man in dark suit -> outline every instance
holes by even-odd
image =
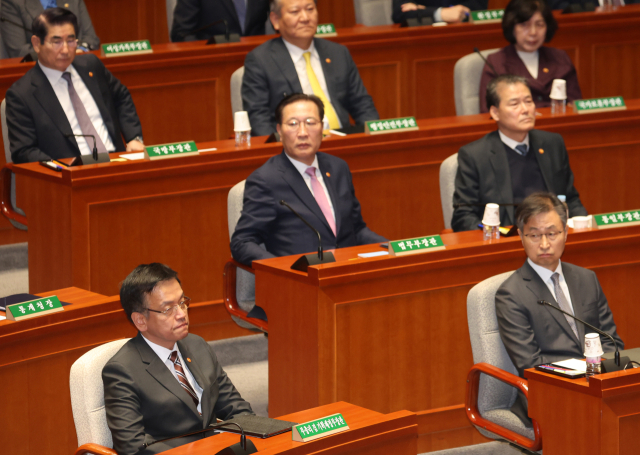
[[[95,55],[76,55],[78,26],[75,15],[64,8],[52,8],[46,10],[34,20],[32,43],[39,58],[38,63],[9,89],[6,96],[6,114],[12,160],[17,163],[72,157],[90,154],[93,148],[93,138],[77,138],[72,135],[94,135],[99,153],[143,149],[142,132],[139,119],[128,89],[115,78]]]
[[[216,418],[226,420],[237,414],[253,414],[250,404],[243,400],[220,365],[211,347],[200,337],[189,333],[188,310],[190,299],[185,296],[176,272],[162,263],[141,264],[123,281],[120,291],[121,303],[125,312],[138,331],[138,335],[129,341],[108,361],[102,372],[107,420],[113,438],[114,448],[119,455],[154,454],[212,435],[212,431],[157,443],[140,452],[143,444],[201,430],[216,422]]]
[[[573,183],[574,179],[563,139],[558,134],[535,130],[535,106],[525,78],[505,74],[492,80],[487,87],[487,100],[492,118],[497,122],[498,131],[490,133],[478,140],[461,148],[458,154],[458,165],[453,202],[455,208],[451,224],[454,231],[477,230],[487,203],[500,203],[500,220],[502,226],[514,225],[514,207],[535,191],[546,191],[565,196],[570,216],[587,215]]]
[[[323,106],[321,101],[313,95],[295,94],[284,99],[276,109],[277,129],[282,137],[284,152],[267,160],[265,164],[251,174],[246,182],[242,214],[231,239],[231,251],[234,259],[249,266],[255,260],[279,256],[307,253],[317,249],[318,243],[317,235],[287,208],[279,203],[283,199],[320,232],[324,249],[328,249],[380,242],[386,240],[368,228],[362,218],[359,203],[356,197],[348,165],[341,159],[318,151],[322,140],[322,128]]]
[[[0,32],[9,57],[21,57],[33,51],[31,40],[32,34],[31,29],[34,19],[44,11],[44,6],[42,0],[2,0],[1,5],[2,16],[8,21],[0,22]],[[92,22],[83,0],[43,0],[48,7],[63,7],[75,14],[78,19],[78,31],[77,36],[79,43],[78,50],[94,50],[99,48],[100,41],[93,27]],[[21,24],[22,28],[14,24]]]
[[[441,0],[393,0],[393,4],[392,19],[394,23],[401,23],[410,18],[430,18],[435,22],[439,22],[456,23],[464,21],[468,16],[470,11],[483,10],[487,9],[488,0],[457,0],[453,1]]]
[[[551,193],[534,193],[521,203],[516,212],[516,222],[521,240],[528,258],[524,265],[506,280],[496,293],[496,311],[501,339],[520,376],[523,377],[524,370],[540,364],[572,358],[584,359],[585,330],[591,331],[580,323],[549,307],[538,304],[538,300],[544,300],[574,315],[611,335],[622,350],[624,345],[617,333],[612,314],[597,278],[594,272],[571,264],[560,262],[567,236],[567,214],[565,205]],[[511,409],[527,424],[531,426],[527,414],[526,400],[522,394]],[[607,337],[600,337],[604,352],[613,352],[616,348]]]
[[[226,33],[225,23],[221,23],[196,31],[218,20],[226,19],[230,33],[236,33],[243,36],[260,35],[265,35],[265,24],[268,19],[269,7],[269,0],[178,0],[174,12],[173,24],[171,30],[171,41],[176,42],[208,39],[215,35],[222,35]]]
[[[268,135],[276,131],[275,108],[287,94],[298,93],[315,94],[324,102],[328,125],[331,129],[348,128],[350,115],[358,125],[370,120],[377,120],[379,116],[372,99],[363,84],[356,66],[347,48],[339,44],[321,39],[314,39],[318,22],[318,15],[315,0],[272,0],[270,17],[275,28],[282,36],[266,42],[249,53],[245,60],[245,70],[242,87],[243,106],[249,115],[253,136]]]

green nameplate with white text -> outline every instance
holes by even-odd
[[[349,427],[341,414],[339,413],[333,415],[312,421],[293,426],[292,429],[292,440],[300,442],[306,442],[340,432],[349,430]]]
[[[504,9],[495,9],[493,10],[472,11],[470,14],[470,22],[483,24],[488,23],[501,22],[504,15]]]
[[[574,109],[578,114],[593,113],[607,111],[625,110],[626,106],[623,97],[619,96],[612,97],[580,100],[575,100],[573,103]]]
[[[389,242],[389,254],[392,256],[401,256],[445,249],[445,246],[439,234],[438,235],[428,236]]]
[[[315,36],[318,37],[332,37],[337,36],[337,32],[335,28],[334,24],[330,23],[326,24],[318,24]]]
[[[148,53],[152,53],[153,51],[149,40],[137,40],[133,41],[114,43],[102,44],[101,48],[103,56],[108,57],[143,54]]]
[[[600,229],[631,226],[640,224],[640,209],[638,210],[634,210],[603,214],[593,215],[593,219],[595,220],[595,225]]]
[[[186,142],[181,142],[149,146],[145,147],[145,155],[151,160],[181,157],[189,155],[195,155],[199,153],[196,145],[194,141],[184,141]]]
[[[373,121],[367,121],[365,124],[365,132],[368,134],[382,134],[398,132],[414,131],[419,129],[415,117],[405,117],[401,118],[389,119]]]
[[[35,300],[15,304],[7,306],[6,311],[6,316],[7,320],[12,320],[17,321],[62,311],[65,310],[56,295]]]

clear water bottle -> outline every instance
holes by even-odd
[[[598,374],[601,374],[601,357],[600,356],[596,357],[586,357],[586,377],[588,381],[591,376]]]
[[[236,147],[250,147],[251,145],[251,138],[250,131],[235,131],[235,143]]]
[[[551,115],[555,115],[564,114],[566,113],[566,99],[564,100],[560,100],[552,99],[551,102]]]

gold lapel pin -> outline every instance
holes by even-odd
[[[331,59],[330,58],[326,58],[326,60],[325,60],[327,64],[330,64],[331,63]]]
[[[549,69],[547,68],[543,68],[543,72],[545,73],[549,73]]]
[[[187,358],[187,360],[190,364],[191,363],[191,359],[189,358]]]
[[[91,72],[88,73],[90,77],[93,77],[93,73]]]
[[[69,8],[69,4],[67,3],[65,3],[64,7],[67,8]]]
[[[544,154],[544,150],[541,148],[540,147],[539,152],[540,154]]]
[[[329,177],[330,177],[330,173],[328,172],[326,172],[326,176]]]

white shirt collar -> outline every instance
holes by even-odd
[[[551,276],[555,273],[557,273],[564,279],[561,262],[560,260],[555,272],[536,264],[529,258],[527,258],[529,265],[533,268],[543,281],[544,283],[551,282]]]
[[[287,157],[296,168],[301,174],[304,178],[306,174],[308,178],[308,174],[304,171],[310,166],[306,164],[294,159],[291,157],[285,152],[285,154]],[[311,166],[315,167],[316,168],[316,172],[317,174],[319,168],[317,154],[316,154],[314,158],[314,160]]]
[[[177,351],[180,353],[176,342],[171,350],[152,342],[148,339],[142,333],[142,337],[156,354],[157,354],[163,363],[167,361],[173,351]]]
[[[71,65],[63,71],[61,71],[44,66],[39,60],[38,64],[42,70],[52,86],[58,83],[62,76],[64,72],[70,72],[74,77],[75,72],[75,68]]]
[[[291,57],[293,62],[295,63],[302,59],[305,52],[310,52],[312,56],[319,58],[316,50],[314,44],[313,39],[309,48],[305,50],[299,47],[288,42],[283,38],[283,41]]]
[[[515,147],[520,144],[524,144],[527,146],[527,150],[529,150],[529,134],[528,132],[523,142],[519,142],[512,139],[506,136],[502,131],[498,130],[501,141],[506,145],[515,151]]]

